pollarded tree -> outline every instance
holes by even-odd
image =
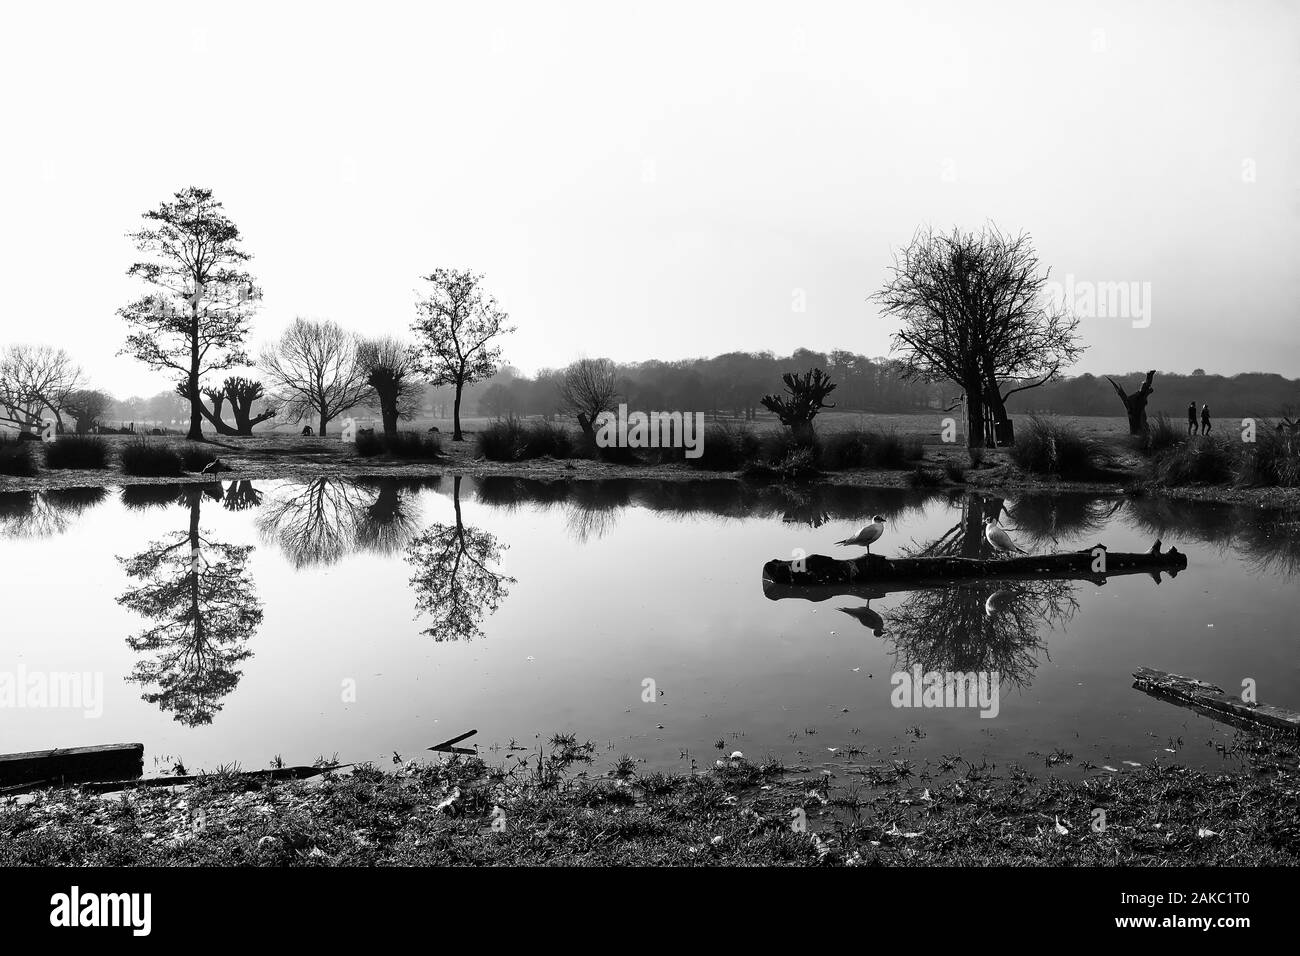
[[[460,418],[462,395],[465,386],[484,380],[495,374],[501,351],[495,340],[514,329],[507,325],[508,315],[497,307],[496,300],[481,289],[482,276],[467,270],[438,269],[422,278],[432,285],[428,295],[416,303],[418,316],[411,329],[416,333],[418,370],[427,376],[435,387],[450,386],[454,388],[453,441],[463,440]]]
[[[574,416],[587,439],[594,443],[596,436],[596,427],[601,414],[615,410],[619,393],[615,365],[608,359],[594,359],[584,358],[575,362],[563,371],[559,386],[559,395],[562,406]]]
[[[398,420],[413,417],[423,390],[423,384],[420,379],[415,356],[411,348],[392,336],[360,340],[357,348],[358,364],[363,373],[365,382],[373,389],[378,399],[385,436],[396,436]]]
[[[797,373],[784,373],[782,379],[788,396],[766,395],[761,400],[761,404],[776,415],[783,424],[790,428],[796,440],[802,442],[810,442],[813,436],[813,422],[817,414],[824,408],[834,408],[834,404],[826,404],[825,399],[837,388],[821,368],[815,368],[801,376]]]
[[[92,389],[76,389],[68,395],[64,408],[75,420],[75,431],[79,434],[85,434],[95,426],[113,403],[112,397],[104,391]]]
[[[332,321],[314,321],[298,317],[277,342],[263,350],[258,364],[266,373],[287,417],[297,420],[312,414],[319,419],[318,435],[324,436],[330,420],[360,403],[370,390],[358,361],[356,338]]]
[[[138,249],[149,257],[132,265],[127,274],[141,279],[151,288],[147,294],[119,311],[131,331],[120,354],[129,354],[155,369],[177,372],[184,378],[184,396],[190,401],[189,439],[202,440],[202,400],[199,381],[208,373],[249,364],[243,347],[258,291],[244,266],[252,256],[242,249],[240,232],[210,190],[191,186],[174,194],[174,198],[143,214],[147,226],[129,235]]]
[[[1041,269],[1029,235],[1007,236],[991,225],[977,234],[955,230],[945,235],[922,229],[896,257],[889,281],[874,297],[885,314],[902,322],[892,342],[902,354],[903,377],[952,382],[964,391],[968,420],[968,446],[984,444],[984,412],[987,407],[996,422],[1007,421],[1005,403],[1011,394],[1049,383],[1084,351],[1077,339],[1078,320],[1048,296],[1049,270]]]
[[[267,403],[260,414],[254,416],[252,412],[253,404],[264,396],[262,383],[239,376],[230,376],[217,388],[210,387],[202,389],[202,394],[212,402],[212,410],[200,402],[201,413],[214,427],[219,434],[231,436],[251,436],[253,428],[264,421],[274,418],[278,412],[274,404]],[[223,408],[228,400],[235,418],[235,427],[231,426],[224,421]],[[177,387],[177,393],[188,400],[188,381],[181,381]]]

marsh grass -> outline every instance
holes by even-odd
[[[87,435],[65,435],[45,444],[45,467],[49,469],[71,469],[102,470],[108,468],[110,456],[108,443],[99,437]]]
[[[127,443],[120,451],[120,463],[122,471],[128,475],[142,477],[181,477],[185,470],[182,458],[173,448],[161,443],[152,442],[144,438],[140,438]]]

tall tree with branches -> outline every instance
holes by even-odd
[[[118,311],[131,331],[120,354],[128,354],[153,368],[180,373],[191,410],[188,438],[202,441],[201,380],[206,373],[248,364],[243,346],[259,292],[245,266],[252,256],[242,248],[239,230],[209,189],[191,186],[174,194],[174,198],[143,214],[147,226],[128,235],[147,258],[132,265],[127,274],[145,281],[151,291]]]
[[[956,229],[945,235],[922,229],[897,256],[886,285],[873,296],[885,314],[901,322],[893,338],[894,348],[901,352],[904,377],[951,382],[963,390],[967,408],[968,446],[984,444],[984,412],[987,407],[996,422],[1006,422],[1006,401],[1012,394],[1051,382],[1085,350],[1077,338],[1078,320],[1047,295],[1050,270],[1041,267],[1028,234],[1008,235],[991,225],[976,233]]]
[[[259,361],[287,417],[296,421],[313,414],[319,421],[318,435],[324,436],[329,421],[363,401],[369,390],[363,370],[357,360],[357,345],[355,337],[332,321],[315,321],[298,317],[276,342],[262,351]]]
[[[460,415],[464,386],[486,379],[496,372],[501,352],[497,339],[515,330],[507,324],[509,316],[498,307],[496,300],[481,289],[482,275],[466,270],[438,269],[422,278],[431,285],[427,296],[416,301],[417,318],[412,327],[417,336],[416,352],[418,369],[436,386],[454,387],[453,441],[463,441]]]

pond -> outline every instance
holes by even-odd
[[[820,486],[797,489],[724,480],[557,482],[450,476],[425,480],[329,478],[0,494],[0,577],[7,593],[0,631],[0,672],[27,689],[0,706],[0,752],[137,741],[145,744],[146,774],[237,763],[246,770],[336,756],[343,761],[410,759],[465,731],[489,760],[568,731],[597,743],[596,773],[626,752],[661,770],[701,767],[734,750],[816,769],[889,759],[922,765],[951,756],[1038,771],[1063,752],[1074,758],[1059,771],[1169,760],[1210,767],[1223,764],[1232,728],[1132,689],[1132,671],[1144,665],[1209,680],[1235,693],[1253,679],[1261,701],[1300,709],[1300,668],[1295,650],[1300,539],[1293,516],[1251,508],[1089,495],[982,495]],[[834,545],[878,513],[887,520],[875,553],[979,554],[979,518],[995,513],[1025,549],[1145,551],[1157,537],[1189,555],[1181,573],[939,587],[826,597],[764,591],[762,564],[799,553],[860,554]],[[913,669],[996,672],[996,715],[971,707],[895,707],[891,675]],[[102,698],[35,697],[30,688],[72,673],[102,684]]]

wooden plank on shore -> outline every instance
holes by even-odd
[[[144,747],[143,743],[119,743],[84,747],[56,749],[0,755],[0,785],[20,784],[43,780],[69,782],[132,779],[142,776]]]
[[[1148,694],[1184,706],[1192,707],[1214,718],[1225,719],[1234,723],[1268,727],[1300,734],[1300,712],[1262,703],[1249,703],[1230,695],[1218,686],[1204,681],[1146,667],[1142,667],[1133,673],[1134,687]]]

